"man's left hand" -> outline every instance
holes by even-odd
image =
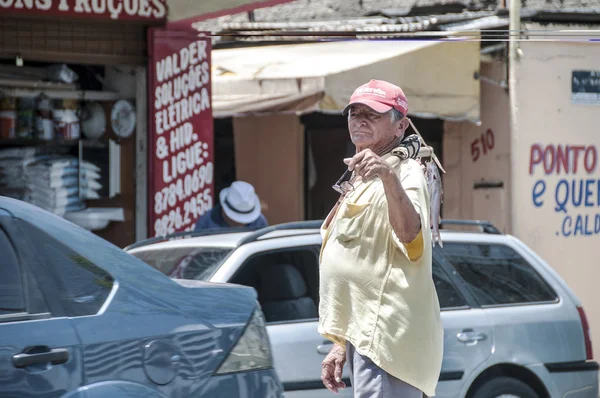
[[[393,174],[393,170],[386,161],[369,149],[365,149],[352,157],[344,159],[344,163],[348,165],[348,169],[355,172],[356,175],[360,176],[363,181],[367,181],[377,177],[383,180]]]

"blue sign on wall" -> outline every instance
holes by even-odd
[[[592,104],[596,105],[600,104],[600,71],[573,70],[572,73],[571,87],[572,95],[572,102],[575,104]]]

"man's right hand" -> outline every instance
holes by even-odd
[[[338,344],[334,344],[331,350],[322,363],[322,370],[321,379],[326,388],[332,392],[337,393],[339,389],[342,389],[346,387],[345,383],[342,380],[342,372],[346,359],[346,349]]]

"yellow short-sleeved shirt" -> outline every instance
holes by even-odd
[[[382,181],[378,179],[355,185],[355,189],[345,197],[328,228],[320,230],[323,236],[320,263],[319,333],[339,344],[349,341],[361,355],[365,355],[386,372],[419,389],[428,396],[434,396],[441,368],[443,353],[443,330],[438,299],[432,277],[432,252],[427,185],[421,165],[413,159],[401,160],[391,154],[383,157],[397,171],[404,189],[421,217],[423,248],[423,255],[411,262],[406,246],[396,237],[389,221],[388,207]]]

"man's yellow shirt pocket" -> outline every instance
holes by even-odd
[[[345,202],[340,209],[341,211],[335,223],[336,230],[338,239],[342,241],[348,241],[360,237],[364,224],[364,219],[372,203],[359,203],[361,204]]]

